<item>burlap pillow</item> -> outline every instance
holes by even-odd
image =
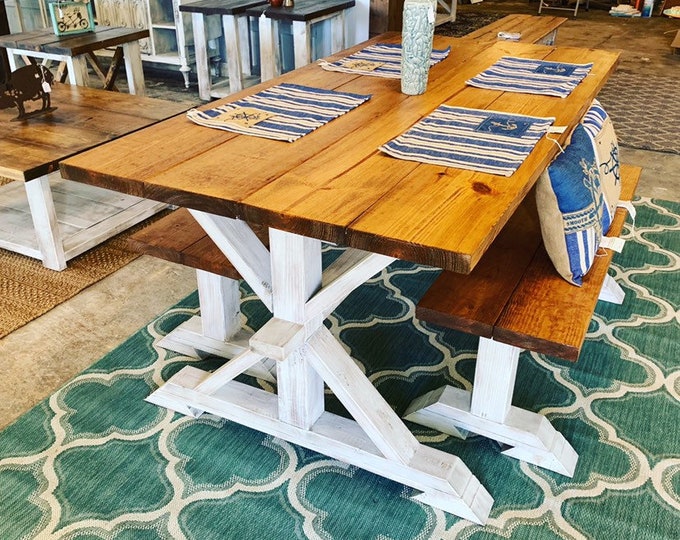
[[[558,273],[571,283],[580,286],[583,277],[591,267],[602,237],[602,224],[605,205],[595,151],[590,137],[583,126],[579,124],[572,134],[570,143],[541,176],[537,183],[536,192],[537,204],[543,240],[547,251]]]
[[[617,139],[611,119],[597,99],[591,106],[584,116],[582,123],[593,143],[600,175],[602,189],[606,204],[603,216],[603,234],[607,233],[619,201],[621,188],[620,175],[619,148]]]

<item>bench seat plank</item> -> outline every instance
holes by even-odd
[[[165,260],[233,279],[241,279],[241,276],[189,212],[186,208],[179,208],[170,214],[158,220],[130,236],[128,240],[128,246],[134,251],[154,256]],[[265,245],[268,245],[268,231],[261,227],[252,227],[255,233]]]
[[[533,197],[529,196],[471,274],[466,275],[449,272],[443,272],[417,305],[416,316],[421,320],[488,338],[522,348],[573,361],[577,360],[583,342],[613,255],[611,250],[602,249],[580,288],[571,285],[557,274],[540,240],[540,228],[529,204]],[[641,171],[639,167],[621,165],[622,188],[621,200],[631,200],[638,183]],[[626,218],[626,209],[618,208],[608,236],[615,237],[620,235]],[[518,249],[512,252],[513,243]]]
[[[492,338],[493,328],[531,261],[540,244],[540,229],[533,196],[528,196],[509,221],[470,275],[451,272],[445,272],[445,277],[437,279],[428,290],[416,307],[416,316],[421,320],[485,337]],[[493,283],[494,287],[489,287],[488,283]]]

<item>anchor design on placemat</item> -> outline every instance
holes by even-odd
[[[54,77],[50,70],[44,66],[31,64],[20,68],[11,73],[9,80],[0,94],[0,110],[14,107],[18,108],[18,116],[11,121],[21,120],[57,109],[51,106],[50,92]],[[40,109],[26,113],[25,101],[36,101],[42,99],[42,105]]]

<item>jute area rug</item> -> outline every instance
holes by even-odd
[[[677,540],[680,524],[680,264],[680,204],[642,198],[636,202],[637,218],[622,253],[616,256],[611,272],[627,292],[623,305],[599,303],[579,362],[573,364],[525,352],[520,362],[514,405],[545,414],[581,455],[572,479],[503,456],[495,443],[475,435],[464,441],[409,423],[409,427],[423,443],[458,455],[494,496],[495,502],[488,525],[480,527],[413,500],[414,490],[297,446],[210,415],[191,419],[145,402],[143,398],[189,362],[203,369],[214,369],[223,362],[214,358],[196,360],[160,349],[158,339],[198,310],[195,294],[168,311],[0,433],[0,537],[4,539],[292,539],[491,539],[495,538],[540,539],[623,538],[641,540]],[[326,321],[397,413],[401,414],[413,398],[444,384],[470,388],[477,342],[470,336],[422,324],[414,318],[414,304],[437,275],[434,269],[398,261],[354,292]],[[257,329],[269,318],[265,307],[244,287],[242,309],[248,325]],[[333,396],[327,393],[327,410],[343,413]],[[249,383],[271,391],[263,381],[246,379]],[[337,256],[338,249],[329,249],[325,257]]]
[[[31,321],[72,297],[82,290],[118,270],[140,255],[126,248],[126,239],[133,231],[161,216],[159,214],[69,261],[66,270],[59,272],[47,269],[38,260],[0,249],[0,338]]]

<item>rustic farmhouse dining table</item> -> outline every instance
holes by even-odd
[[[290,441],[418,489],[418,500],[481,524],[486,521],[494,500],[459,457],[420,444],[322,322],[356,288],[398,258],[469,274],[560,148],[545,135],[511,177],[396,159],[377,150],[443,104],[555,118],[554,125],[566,128],[550,136],[562,145],[616,66],[618,53],[503,42],[488,44],[462,43],[456,39],[435,36],[434,48],[452,47],[449,57],[432,67],[426,93],[411,97],[400,92],[400,80],[326,71],[315,63],[205,107],[209,109],[284,82],[373,96],[367,102],[291,144],[198,126],[179,116],[62,162],[62,172],[67,178],[189,208],[194,216],[268,308],[274,317],[255,333],[244,350],[211,374],[187,366],[153,394],[150,401],[193,416],[206,411]],[[566,99],[469,87],[466,81],[506,55],[573,63],[594,63],[591,71]],[[265,358],[277,361],[277,395],[238,382],[233,378]],[[500,366],[498,370],[486,369],[489,408],[494,409],[509,385]],[[324,411],[324,382],[334,392],[354,420]],[[322,241],[347,246],[343,256],[324,270],[321,263]],[[400,34],[385,34],[332,57],[338,59],[373,42],[400,42]],[[260,224],[269,228],[269,249],[260,242],[248,224]],[[504,363],[505,358],[492,358],[487,361]]]
[[[44,266],[53,270],[64,270],[69,260],[166,207],[162,202],[145,199],[68,181],[61,178],[57,164],[62,159],[183,112],[187,106],[178,103],[71,85],[55,83],[51,90],[50,110],[37,115],[38,107],[27,102],[27,116],[17,120],[17,109],[13,107],[0,110],[2,133],[0,140],[0,176],[13,181],[0,184],[0,247],[41,260]]]

